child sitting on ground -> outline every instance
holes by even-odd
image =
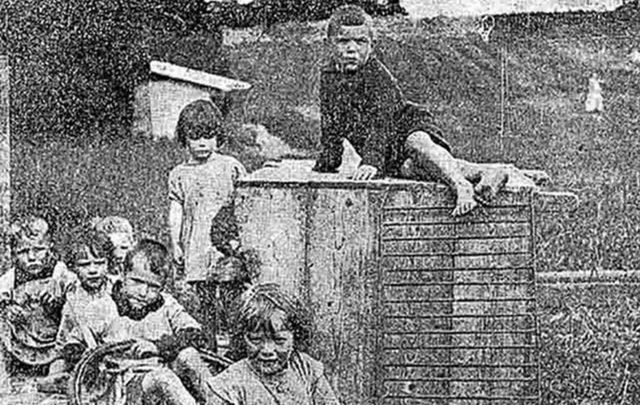
[[[153,403],[163,401],[167,405],[196,405],[196,398],[203,401],[208,395],[207,383],[213,377],[196,349],[204,345],[204,337],[200,326],[173,297],[163,291],[171,276],[171,263],[168,251],[161,243],[151,240],[141,240],[125,258],[123,279],[115,284],[111,295],[92,301],[83,312],[88,317],[93,313],[91,322],[71,329],[68,333],[63,352],[68,362],[75,363],[84,351],[93,344],[113,343],[134,340],[134,344],[121,358],[111,359],[111,363],[127,364],[124,379],[127,383],[124,395],[128,404]],[[187,390],[183,381],[193,388],[193,394]]]
[[[216,350],[216,320],[215,311],[207,309],[216,307],[215,296],[216,287],[207,283],[208,273],[215,269],[217,263],[225,254],[218,249],[229,245],[228,241],[234,238],[235,227],[232,207],[234,183],[247,172],[243,165],[233,157],[219,154],[218,149],[226,140],[227,135],[220,110],[211,101],[197,100],[186,106],[180,114],[176,129],[176,136],[181,145],[186,148],[189,156],[186,162],[179,165],[172,170],[169,176],[169,195],[170,201],[169,220],[174,258],[177,264],[184,267],[185,281],[194,287],[201,302],[197,317],[206,329],[210,349]],[[212,239],[213,235],[223,242],[217,242],[218,247],[214,246]],[[212,229],[215,221],[217,229]]]
[[[336,396],[323,373],[323,365],[305,353],[309,345],[312,331],[312,322],[308,311],[300,300],[287,294],[276,284],[266,284],[252,287],[241,295],[235,314],[234,323],[233,343],[240,356],[246,358],[235,363],[215,377],[210,384],[211,394],[207,405],[264,405],[297,404],[301,405],[338,404]]]
[[[111,281],[115,281],[122,276],[122,269],[125,256],[131,249],[135,242],[134,234],[132,225],[127,219],[116,216],[108,216],[103,218],[98,217],[93,219],[91,225],[92,229],[103,239],[108,251],[108,274]]]
[[[103,240],[94,233],[78,235],[68,244],[65,260],[69,267],[78,277],[77,282],[69,289],[62,312],[62,318],[56,339],[56,343],[60,352],[69,340],[69,333],[81,326],[93,331],[96,327],[95,322],[99,322],[102,317],[103,308],[99,305],[91,305],[95,301],[109,299],[113,285],[107,274],[108,270],[108,258],[109,254],[105,248]],[[55,384],[55,380],[66,377],[65,373],[73,370],[74,364],[65,362],[62,357],[52,364],[49,379],[41,381],[41,389],[47,390],[47,383]],[[89,346],[94,347],[96,342],[92,342]]]
[[[9,366],[13,361],[28,366],[47,366],[56,358],[55,339],[59,325],[66,292],[75,283],[76,278],[58,258],[54,251],[49,224],[42,218],[31,216],[13,222],[9,230],[12,264],[11,268],[0,277],[0,311],[2,315],[0,321],[0,382],[5,384]]]

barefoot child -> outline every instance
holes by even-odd
[[[186,162],[179,165],[172,170],[169,176],[169,197],[170,201],[169,220],[174,258],[178,265],[184,266],[185,281],[194,286],[200,300],[200,308],[198,318],[206,329],[206,334],[210,341],[208,347],[215,351],[216,345],[215,340],[216,330],[214,286],[206,285],[209,272],[224,255],[212,242],[212,235],[219,239],[229,239],[235,237],[219,231],[221,226],[212,229],[214,223],[223,218],[226,222],[233,221],[232,210],[232,197],[235,181],[246,173],[244,166],[234,158],[219,154],[218,149],[227,140],[222,115],[218,108],[210,101],[198,100],[186,106],[180,114],[176,130],[176,136],[181,145],[186,148],[189,156]],[[226,228],[234,230],[233,224],[227,224]]]
[[[92,229],[102,238],[103,238],[108,249],[108,274],[111,281],[115,281],[122,276],[122,269],[125,256],[131,249],[135,242],[134,234],[132,225],[127,219],[116,216],[109,216],[102,218],[98,217],[93,220],[91,224]]]
[[[455,192],[457,199],[452,215],[463,215],[474,209],[480,201],[491,199],[508,180],[508,173],[514,169],[500,165],[477,164],[454,158],[449,147],[428,110],[423,106],[406,100],[395,79],[373,52],[373,29],[371,19],[359,6],[349,5],[338,8],[333,14],[328,25],[328,37],[332,52],[332,60],[321,72],[320,96],[322,136],[321,140],[322,150],[314,170],[324,172],[336,171],[340,165],[343,149],[343,139],[349,140],[363,160],[353,176],[354,180],[366,180],[381,176],[400,176],[426,180],[435,178],[446,182]]]
[[[77,279],[58,258],[54,252],[49,227],[46,221],[41,218],[30,216],[13,223],[9,229],[12,258],[12,267],[0,277],[0,369],[0,374],[7,375],[7,367],[14,361],[29,366],[47,366],[56,358],[55,339],[60,322],[62,308],[66,293]]]
[[[246,358],[235,363],[213,379],[210,386],[212,392],[207,405],[270,405],[291,404],[308,405],[335,404],[339,403],[324,374],[322,363],[312,358],[306,352],[311,336],[312,324],[308,311],[298,299],[287,294],[275,284],[266,284],[252,287],[241,296],[234,320],[233,344]]]
[[[127,404],[162,403],[169,405],[196,405],[196,397],[202,401],[209,394],[205,383],[213,378],[196,349],[202,347],[204,339],[200,326],[173,297],[162,291],[171,276],[171,260],[165,247],[157,241],[141,240],[125,258],[123,279],[115,284],[111,295],[91,302],[84,311],[84,316],[91,319],[83,328],[77,327],[70,330],[63,351],[68,361],[75,362],[85,350],[95,344],[135,341],[132,347],[122,356],[110,360],[125,372],[124,381],[128,381],[124,393]],[[186,381],[194,391],[188,391],[185,385]]]

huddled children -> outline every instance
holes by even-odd
[[[169,222],[174,260],[178,266],[183,267],[185,281],[193,286],[200,301],[197,318],[204,325],[210,348],[216,350],[216,326],[219,321],[216,316],[218,286],[210,281],[216,279],[209,273],[219,271],[218,261],[225,257],[225,250],[232,250],[237,231],[233,226],[232,205],[233,201],[234,183],[247,172],[244,167],[236,158],[218,153],[218,149],[225,143],[227,136],[222,113],[212,102],[205,100],[197,100],[187,105],[180,113],[176,129],[176,138],[189,154],[187,160],[173,169],[169,176],[169,197],[170,201]]]
[[[12,258],[11,266],[0,278],[0,369],[0,374],[8,377],[11,364],[40,368],[33,371],[43,373],[57,357],[55,342],[67,291],[75,284],[77,278],[58,257],[53,246],[50,226],[44,219],[34,216],[27,216],[12,223],[9,230],[10,245]]]
[[[111,293],[88,303],[82,312],[87,322],[68,323],[69,329],[60,334],[63,338],[61,344],[64,357],[70,364],[75,363],[86,350],[97,344],[134,341],[132,347],[121,357],[110,361],[118,366],[126,363],[124,379],[127,383],[123,394],[127,404],[152,403],[162,401],[166,404],[184,405],[197,404],[196,399],[203,402],[208,396],[207,382],[213,378],[197,350],[205,345],[201,327],[164,288],[172,275],[170,254],[163,244],[152,240],[143,239],[126,255],[122,280],[116,282]]]

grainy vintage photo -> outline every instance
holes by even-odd
[[[506,404],[628,405],[640,403],[640,120],[640,1],[626,0],[160,0],[4,0],[0,10],[0,405],[338,405],[461,405]]]

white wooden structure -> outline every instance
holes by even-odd
[[[226,92],[247,90],[252,86],[244,82],[160,61],[151,61],[150,68],[152,79],[147,83],[141,85],[135,90],[134,115],[132,132],[136,135],[148,136],[156,140],[162,138],[174,139],[175,129],[180,112],[187,104],[200,99],[210,100],[212,91]]]

